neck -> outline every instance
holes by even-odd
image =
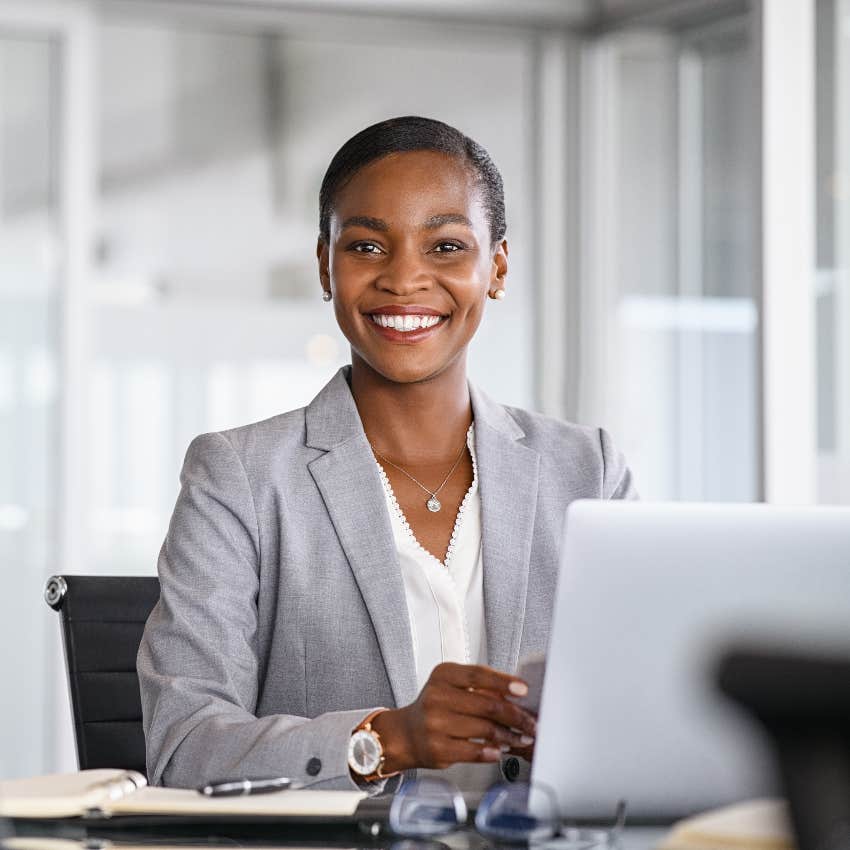
[[[472,419],[472,409],[467,381],[465,354],[434,378],[412,383],[400,383],[392,381],[379,374],[353,353],[352,358],[351,388],[366,435],[375,449],[396,463],[420,463],[441,462],[455,456],[462,445]]]

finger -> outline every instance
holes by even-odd
[[[528,713],[537,721],[538,719],[538,714],[530,708],[522,704],[519,697],[508,696],[506,697],[509,701],[518,705]],[[467,691],[483,694],[487,696],[501,697],[501,695],[496,692],[484,689],[467,688]]]
[[[530,708],[522,703],[520,697],[516,697],[512,695],[509,695],[505,698],[514,703],[519,705],[537,719],[537,714]],[[502,694],[492,690],[476,688],[467,688],[467,692],[475,692],[489,696],[502,697]]]
[[[456,691],[452,693],[442,692],[437,698],[444,702],[444,707],[449,714],[460,714],[487,719],[530,736],[536,736],[536,720],[533,715],[525,709],[499,696],[491,696],[477,691],[460,693]]]
[[[469,687],[466,689],[468,692],[472,692],[482,694],[486,696],[502,698],[503,694],[499,692],[487,689],[481,688],[475,688]]]
[[[458,688],[466,689],[470,688],[488,690],[504,695],[525,696],[528,691],[527,683],[518,677],[510,675],[483,665],[465,665],[446,662],[437,666],[432,673],[431,678]]]
[[[451,738],[466,739],[474,739],[481,742],[491,743],[501,748],[527,748],[535,742],[533,737],[512,731],[503,725],[483,718],[458,714],[456,715],[443,715],[435,723],[435,730],[440,734]]]
[[[431,767],[444,768],[456,763],[477,763],[484,762],[489,763],[498,762],[503,755],[501,749],[489,743],[478,743],[460,739],[445,737],[441,737],[436,740],[432,746],[433,762]]]

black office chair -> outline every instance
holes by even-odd
[[[69,576],[52,576],[46,584],[44,595],[46,603],[61,614],[63,643],[69,683],[79,769],[111,767],[132,769],[146,774],[145,753],[139,685],[136,667],[136,657],[145,623],[159,596],[159,580],[155,577]]]

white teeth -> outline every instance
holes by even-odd
[[[383,327],[392,328],[401,332],[408,332],[422,328],[430,328],[440,323],[441,317],[428,315],[399,315],[371,314],[372,320],[377,324]]]

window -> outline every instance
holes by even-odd
[[[817,273],[815,287],[816,343],[817,369],[818,500],[827,503],[850,503],[850,3],[845,0],[829,0],[817,3],[817,167],[816,198],[817,220]]]

